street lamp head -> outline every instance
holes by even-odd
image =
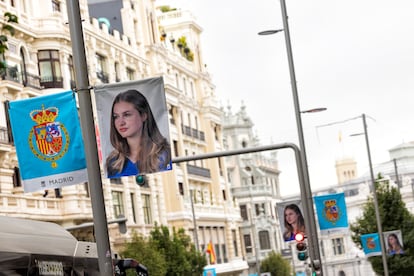
[[[324,107],[318,107],[320,108],[316,108],[305,110],[299,112],[301,113],[313,113],[325,111],[328,109]]]
[[[259,32],[258,35],[270,35],[283,31],[283,29],[278,29],[276,30],[267,30]]]

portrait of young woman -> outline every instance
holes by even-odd
[[[115,83],[112,87],[105,86],[97,89],[96,97],[97,101],[97,109],[107,113],[103,116],[99,116],[101,137],[102,153],[104,166],[107,178],[117,178],[125,176],[133,176],[172,170],[172,159],[168,131],[166,131],[166,125],[168,128],[168,116],[165,116],[167,110],[165,100],[165,94],[163,90],[162,79],[156,78],[154,83],[154,79],[145,80],[134,83],[122,84],[118,88]],[[158,123],[163,123],[163,133]],[[151,104],[148,99],[151,98]]]

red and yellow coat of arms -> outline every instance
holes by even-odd
[[[324,206],[324,211],[323,215],[329,222],[334,223],[338,221],[340,217],[340,210],[335,199],[332,199],[324,201],[325,208]]]
[[[41,110],[33,110],[30,114],[33,121],[37,123],[31,130],[29,134],[29,143],[32,153],[41,160],[52,162],[52,168],[58,167],[55,161],[61,158],[67,152],[69,144],[69,136],[65,127],[62,123],[55,121],[58,116],[58,109],[55,107],[50,107],[45,109],[43,105]]]

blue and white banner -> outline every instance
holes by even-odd
[[[49,95],[13,101],[9,102],[9,114],[14,142],[16,149],[21,178],[25,192],[31,192],[53,188],[77,184],[88,181],[84,148],[75,97],[73,91],[68,91]]]
[[[320,229],[322,234],[326,234],[335,231],[348,231],[348,223],[347,212],[344,193],[336,193],[338,194],[333,194],[317,196],[314,197],[314,201],[316,208],[318,219]]]
[[[216,269],[214,268],[205,268],[203,272],[203,276],[216,276]]]
[[[382,255],[381,250],[380,239],[378,233],[370,233],[372,234],[367,234],[361,235],[361,244],[363,248],[365,255],[368,257]]]

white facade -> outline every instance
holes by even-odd
[[[116,17],[91,17],[87,0],[80,0],[80,6],[90,84],[113,83],[162,76],[164,80],[170,123],[170,134],[173,157],[223,151],[221,128],[222,112],[219,107],[214,85],[203,63],[200,41],[201,30],[190,13],[179,10],[163,13],[156,9],[156,1],[144,0],[90,1],[95,4],[99,2],[111,2],[118,8],[111,10]],[[134,231],[147,236],[155,224],[185,229],[200,250],[204,250],[208,242],[214,243],[218,263],[208,265],[215,268],[218,275],[238,275],[247,269],[247,262],[243,260],[239,230],[240,213],[225,177],[226,169],[222,160],[210,159],[174,164],[173,171],[148,176],[146,185],[139,187],[134,177],[110,180],[102,177],[107,217],[109,221],[123,215],[127,218],[128,233],[122,235],[115,224],[109,224],[111,248],[116,252]],[[17,15],[20,23],[15,26],[17,35],[9,38],[5,59],[8,67],[0,82],[0,98],[2,102],[70,90],[75,84],[66,2],[57,0],[19,1],[6,0],[0,2],[0,13],[7,11]],[[21,217],[55,222],[71,229],[80,224],[92,221],[92,208],[87,183],[62,188],[62,198],[56,197],[51,190],[45,198],[42,191],[24,194],[19,179],[19,172],[15,148],[10,139],[6,113],[2,104],[0,112],[0,189],[1,215]],[[91,240],[94,230],[90,227],[73,230],[73,234],[80,240]],[[172,42],[172,37],[184,39],[187,47],[180,47]],[[112,28],[119,22],[122,30]],[[93,12],[100,10],[94,5]]]
[[[281,234],[278,216],[276,209],[276,203],[281,201],[280,196],[279,170],[276,157],[278,152],[273,151],[271,152],[257,152],[231,156],[226,158],[226,164],[229,182],[231,183],[232,193],[237,200],[240,209],[242,220],[240,224],[240,233],[243,239],[245,253],[246,259],[249,265],[249,273],[254,274],[260,269],[260,263],[271,251],[280,252],[285,245]],[[229,106],[223,116],[223,128],[224,144],[227,150],[236,150],[253,148],[259,146],[258,138],[253,133],[253,123],[246,112],[246,108],[243,104],[239,111],[234,114]]]

